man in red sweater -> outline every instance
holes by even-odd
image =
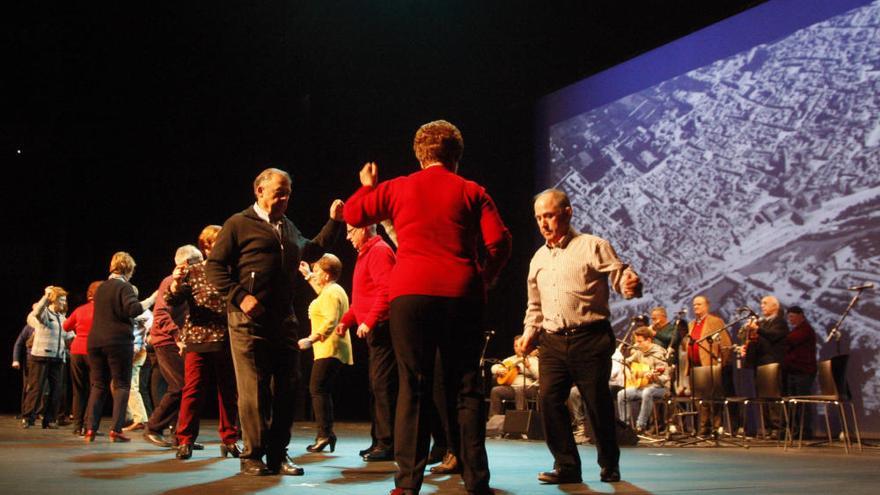
[[[367,163],[360,172],[361,187],[344,205],[344,218],[349,225],[364,227],[390,218],[398,234],[397,262],[391,272],[389,289],[391,336],[401,375],[394,430],[395,456],[398,466],[395,493],[419,493],[428,456],[429,424],[426,417],[431,407],[435,357],[439,348],[447,397],[446,407],[450,414],[457,414],[461,432],[460,452],[465,486],[469,493],[490,494],[488,462],[485,447],[485,421],[482,410],[484,392],[481,384],[479,362],[482,339],[481,329],[486,287],[493,282],[510,255],[511,237],[492,200],[483,187],[455,174],[464,147],[461,132],[447,121],[435,121],[422,126],[415,135],[414,149],[421,171],[378,184],[376,163]],[[487,254],[484,263],[477,259],[479,236]]]
[[[785,378],[785,394],[792,396],[810,395],[817,371],[816,342],[816,335],[814,330],[806,319],[802,308],[798,306],[790,306],[787,311],[787,318],[792,330],[785,336],[786,352],[783,363],[783,370]],[[812,407],[808,404],[804,404],[804,438],[812,438]],[[794,428],[799,428],[800,419],[798,415],[793,421]]]
[[[343,335],[346,329],[357,326],[357,335],[367,340],[369,355],[369,374],[373,403],[371,436],[373,441],[370,448],[361,455],[366,462],[393,460],[393,406],[397,393],[397,374],[388,321],[389,313],[388,284],[395,261],[395,256],[390,246],[377,235],[375,225],[359,228],[348,225],[346,237],[358,252],[353,277],[352,304],[337,326],[336,332]]]

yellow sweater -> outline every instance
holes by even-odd
[[[349,301],[344,289],[336,283],[331,283],[323,288],[320,294],[309,304],[308,313],[311,323],[311,336],[318,335],[326,336],[323,342],[315,339],[313,346],[314,359],[319,359],[332,357],[338,359],[344,364],[352,365],[353,361],[351,341],[348,329],[343,336],[337,335],[334,330],[341,318],[349,310]]]

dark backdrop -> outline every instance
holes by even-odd
[[[540,96],[760,2],[750,1],[657,1],[577,2],[578,6],[547,6],[537,2],[386,2],[357,6],[344,2],[269,2],[238,8],[139,5],[93,8],[47,3],[11,8],[2,21],[6,63],[0,81],[0,158],[4,212],[1,266],[6,305],[0,316],[0,343],[8,359],[0,368],[5,412],[17,409],[19,374],[9,367],[11,347],[31,306],[47,284],[61,285],[71,291],[71,310],[83,301],[86,284],[105,275],[111,254],[119,249],[131,252],[139,264],[133,282],[147,295],[171,269],[174,248],[193,241],[203,225],[221,222],[253,201],[250,182],[267,165],[289,170],[295,182],[288,214],[307,236],[315,234],[325,220],[331,199],[347,197],[358,186],[356,172],[365,160],[378,161],[382,179],[416,170],[411,148],[412,133],[424,122],[444,117],[460,126],[466,141],[460,173],[485,185],[495,199],[514,236],[514,255],[491,297],[487,326],[499,330],[489,355],[510,354],[510,338],[520,330],[525,299],[524,280],[529,258],[539,243],[531,219],[531,197],[534,193],[534,102]],[[365,373],[348,369],[338,414],[344,418],[366,418]],[[332,249],[346,264],[343,285],[349,289],[353,251],[343,239]],[[363,345],[358,341],[356,359],[365,362]]]

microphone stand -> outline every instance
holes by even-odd
[[[709,382],[710,396],[708,399],[710,422],[712,423],[711,437],[703,437],[699,435],[699,426],[695,425],[694,436],[694,440],[680,444],[684,446],[702,442],[711,442],[715,447],[719,446],[723,443],[734,446],[748,448],[748,445],[731,439],[723,439],[714,428],[714,413],[716,384],[714,380],[713,364],[717,361],[719,368],[723,374],[723,363],[720,355],[716,355],[713,351],[713,342],[715,338],[728,329],[751,317],[751,315],[746,315],[735,320],[727,324],[720,329],[706,336],[702,336],[693,343],[701,350],[705,350],[709,355]],[[696,411],[695,366],[690,365],[690,383],[691,401],[694,412]]]
[[[861,286],[857,290],[847,307],[842,314],[840,318],[831,329],[826,336],[825,341],[827,343],[834,339],[836,343],[836,354],[841,355],[840,344],[840,340],[842,336],[840,329],[844,320],[845,320],[851,310],[855,305],[861,296],[863,291],[869,287]]]

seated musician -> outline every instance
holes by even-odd
[[[629,416],[628,409],[632,402],[642,402],[636,424],[636,433],[641,433],[646,429],[655,399],[662,398],[667,394],[670,380],[668,366],[666,362],[666,350],[653,342],[653,330],[648,327],[639,327],[634,332],[634,338],[635,344],[629,357],[624,359],[624,371],[626,378],[626,387],[617,393],[617,399],[620,418],[625,421]]]
[[[497,385],[493,387],[490,393],[490,407],[489,416],[504,414],[503,400],[517,400],[517,394],[523,394],[520,399],[523,401],[537,397],[539,372],[538,367],[538,350],[534,349],[526,358],[518,353],[503,360],[502,363],[493,365],[491,371],[496,379]],[[517,343],[522,336],[518,334],[514,339],[514,350]]]

